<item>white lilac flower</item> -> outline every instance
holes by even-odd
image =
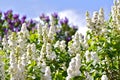
[[[60,44],[60,43],[59,39],[54,45],[54,48],[59,48]]]
[[[48,40],[53,41],[54,40],[55,30],[55,26],[52,25],[52,27],[51,25],[49,31],[48,36]]]
[[[117,0],[114,0],[113,2],[116,7],[117,5]]]
[[[47,24],[43,27],[42,28],[42,32],[43,42],[46,43],[47,43],[48,37],[47,33],[48,35],[48,28]]]
[[[52,51],[52,47],[51,43],[47,43],[46,48],[46,57],[51,60],[54,60],[56,57],[56,55],[54,51]]]
[[[87,72],[84,72],[85,76],[86,76],[86,80],[93,80],[92,76],[89,76],[91,75]]]
[[[96,52],[92,52],[86,51],[85,56],[86,58],[86,62],[88,62],[92,60],[93,60],[93,65],[95,65],[99,60],[98,56]]]
[[[46,51],[46,44],[45,42],[42,46],[40,53],[40,59],[43,59],[45,57]]]
[[[0,56],[0,79],[5,80],[5,75],[4,62],[2,60],[3,56]]]
[[[36,47],[35,43],[32,43],[31,45],[31,49],[34,54],[36,51]]]
[[[66,50],[66,44],[64,40],[63,39],[60,43],[60,47],[59,45],[61,51],[65,52]]]
[[[44,80],[52,80],[50,67],[48,65],[45,69]]]
[[[18,75],[18,79],[21,80],[25,80],[25,73],[24,75],[25,71],[25,65],[22,64],[20,60],[18,62],[18,74],[17,72]]]
[[[108,80],[108,79],[107,75],[102,75],[101,80]]]
[[[93,12],[92,22],[94,23],[98,23],[98,12],[96,11]]]
[[[44,73],[46,68],[46,64],[44,60],[41,64],[41,72],[43,72]]]
[[[8,46],[10,49],[14,49],[17,45],[17,42],[15,33],[12,33],[12,34],[8,36]]]
[[[86,60],[87,62],[91,61],[91,53],[87,50],[85,53]]]
[[[16,38],[18,38],[17,42],[19,43],[19,47],[22,49],[25,49],[26,45],[27,44],[25,44],[27,40],[26,39],[24,36],[25,35],[21,32],[19,32],[17,33],[18,37]]]
[[[79,39],[80,34],[77,32],[76,32],[72,40],[74,42],[72,44],[68,46],[68,51],[70,55],[74,55],[78,53],[80,53],[80,48],[81,50],[80,45],[81,47],[80,41],[80,37]]]
[[[99,11],[98,19],[100,24],[103,24],[104,22],[104,11],[102,7]]]
[[[39,37],[42,36],[42,25],[40,24],[38,24],[37,32],[38,32]]]
[[[28,44],[27,46],[27,50],[26,55],[27,53],[27,59],[29,60],[31,57],[32,52],[31,48],[31,44]]]
[[[76,57],[72,58],[70,64],[69,62],[69,66],[67,70],[68,77],[67,75],[66,80],[70,80],[72,78],[76,76],[80,76],[81,73],[79,69],[80,69],[81,63],[80,58],[80,54],[77,54]]]
[[[76,58],[76,62],[77,66],[76,64],[76,69],[78,69],[82,66],[81,65],[80,61],[81,63],[80,54],[76,54],[75,60]]]
[[[3,49],[7,49],[8,47],[8,43],[6,39],[6,38],[5,36],[2,40]]]
[[[10,62],[9,73],[11,74],[10,77],[11,75],[10,79],[13,80],[11,79],[17,80],[18,78],[17,73],[18,75],[18,68],[16,59],[15,54],[12,50],[10,53]]]
[[[29,39],[29,33],[27,29],[26,23],[23,23],[21,29],[20,33],[21,32],[22,32],[25,38]]]
[[[87,27],[91,27],[93,25],[91,25],[92,23],[88,10],[86,13],[86,21]]]
[[[91,52],[91,56],[93,60],[93,63],[94,65],[99,62],[99,60],[98,56],[96,52]]]

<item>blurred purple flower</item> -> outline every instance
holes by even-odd
[[[26,16],[23,16],[21,19],[21,24],[25,23]]]
[[[0,36],[0,41],[2,41],[2,36]]]
[[[13,31],[14,31],[13,28],[14,30],[14,25],[13,24],[9,24],[9,29]]]
[[[68,24],[68,20],[69,22],[68,18],[65,17],[64,22],[66,24]]]
[[[66,24],[68,24],[68,18],[65,17],[65,19],[61,19],[60,22],[61,25]]]
[[[49,16],[45,16],[44,20],[46,20],[44,21],[48,23],[50,21]]]
[[[62,18],[60,21],[61,26],[62,25],[64,24],[64,20]]]
[[[6,12],[8,14],[12,14],[13,11],[11,9]]]
[[[0,15],[2,15],[2,11],[0,11]]]
[[[13,22],[9,19],[7,19],[8,24],[13,25]]]
[[[13,17],[14,19],[18,19],[19,18],[19,14],[14,14]]]
[[[11,18],[13,10],[12,12],[12,10],[8,10],[8,11],[4,13],[4,19],[8,20],[6,19]]]
[[[42,14],[40,17],[40,18],[42,21],[44,17],[45,19],[45,14]]]
[[[54,12],[52,15],[53,18],[58,18],[58,14]]]
[[[32,19],[28,22],[31,24],[33,24],[33,20]]]
[[[73,25],[72,28],[76,30],[77,28],[78,30],[78,26]]]
[[[16,32],[19,32],[20,31],[20,27],[18,27],[14,28],[15,33]]]
[[[82,39],[84,39],[84,35],[82,35]]]
[[[67,43],[68,42],[72,39],[69,35],[67,38],[66,38]]]
[[[21,19],[24,19],[25,21],[26,17],[25,14]]]
[[[20,25],[21,21],[19,19],[15,19],[13,22],[15,27],[18,27]]]
[[[3,28],[4,33],[7,34],[8,33],[8,29],[7,28]]]

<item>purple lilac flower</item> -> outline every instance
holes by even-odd
[[[4,19],[7,20],[8,18],[8,17],[7,13],[4,13]]]
[[[33,20],[32,19],[28,22],[31,24],[33,24]]]
[[[8,33],[8,29],[7,28],[3,28],[4,33],[7,34]]]
[[[20,31],[20,27],[19,26],[15,28],[14,29],[15,32],[19,32]]]
[[[0,16],[2,16],[2,11],[0,11]]]
[[[26,18],[25,14],[22,18],[23,19],[25,20]]]
[[[67,43],[68,42],[72,39],[69,35],[67,38],[66,38]]]
[[[20,26],[18,25],[22,22],[18,19],[14,20],[13,22],[15,26],[15,27]]]
[[[19,18],[19,14],[14,14],[13,17],[14,19],[18,19]]]
[[[2,36],[0,36],[0,41],[2,41]]]
[[[62,25],[64,24],[64,20],[62,18],[60,21],[61,26]]]
[[[23,24],[25,22],[26,16],[23,16],[21,19],[21,24]]]
[[[67,20],[69,19],[65,17],[64,22],[66,24],[67,24],[69,20]]]
[[[13,11],[11,9],[6,12],[8,14],[12,14]]]
[[[54,18],[58,18],[58,14],[57,13],[53,13],[52,16]]]
[[[40,17],[40,18],[42,21],[44,17],[45,19],[45,14],[42,14]]]
[[[4,13],[4,17],[7,21],[8,18],[11,18],[13,10],[12,12],[12,10],[8,10],[8,11]]]
[[[61,25],[66,24],[68,24],[68,18],[65,17],[65,19],[61,19],[60,22]]]
[[[9,19],[7,19],[8,24],[14,25],[13,24],[13,22]]]
[[[45,16],[44,21],[48,23],[50,21],[49,16]]]
[[[84,39],[84,35],[83,34],[82,39]]]
[[[73,25],[72,28],[76,30],[77,28],[78,30],[78,26]]]

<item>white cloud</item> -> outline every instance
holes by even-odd
[[[62,11],[57,14],[61,17],[60,18],[68,17],[67,18],[69,19],[69,24],[77,25],[79,29],[78,32],[79,32],[85,35],[87,30],[87,28],[85,22],[85,17],[83,17],[83,14],[78,14],[76,11],[72,10],[64,10],[66,11]]]

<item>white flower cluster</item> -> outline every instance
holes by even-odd
[[[5,35],[4,38],[2,40],[3,50],[7,50],[8,48],[8,43]]]
[[[5,73],[4,66],[4,62],[2,61],[3,57],[4,56],[0,56],[0,79],[5,80]]]
[[[119,27],[120,27],[119,23],[120,25],[120,1],[118,0],[114,0],[114,6],[112,6],[111,12],[113,23],[113,27],[115,27],[119,28],[119,31],[120,29]],[[116,26],[116,25],[117,25],[118,26]]]
[[[96,65],[97,62],[98,64],[99,60],[98,56],[96,52],[90,52],[87,50],[85,54],[86,60],[88,62],[92,60],[93,60],[93,65]]]
[[[57,41],[54,45],[55,48],[58,48],[63,52],[67,51],[66,50],[66,44],[64,40],[60,41]]]
[[[79,69],[80,69],[81,65],[81,63],[80,54],[76,54],[76,55],[73,59],[72,57],[70,64],[69,62],[69,66],[67,70],[68,77],[67,75],[66,80],[70,80],[70,79],[75,77],[76,76],[80,76],[80,72],[81,73]]]
[[[41,71],[42,72],[41,74],[42,76],[41,75],[41,80],[52,80],[50,67],[48,66],[46,66],[46,64],[44,60],[43,60],[41,64],[40,63]],[[42,74],[43,72],[45,74]]]
[[[45,69],[44,80],[52,80],[50,67],[48,65]]]
[[[49,42],[53,42],[55,34],[56,34],[56,31],[55,26],[51,25],[53,26],[49,26],[47,23],[43,28],[41,24],[39,24],[38,27],[38,35],[40,38],[41,39],[42,37],[42,41],[45,43]]]
[[[86,17],[87,27],[93,30],[101,30],[104,26],[104,21],[105,23],[104,16],[104,11],[102,7],[99,11],[100,12],[95,11],[94,13],[93,11],[93,15],[91,19],[89,13],[90,12],[86,12]]]
[[[84,72],[85,76],[86,76],[86,80],[93,80],[92,76],[87,72]]]
[[[45,80],[51,80],[52,79],[51,74],[50,67],[48,66],[46,66],[46,57],[48,61],[49,60],[53,60],[56,59],[57,55],[55,53],[52,49],[54,38],[55,33],[56,35],[56,31],[55,26],[51,25],[53,26],[49,26],[47,23],[43,28],[42,25],[39,24],[38,29],[38,35],[40,39],[40,41],[43,41],[43,43],[42,47],[40,51],[40,55],[38,59],[38,63],[39,65],[37,66],[40,66],[41,70],[44,74],[40,74],[44,76],[40,79]]]
[[[54,60],[56,57],[56,55],[54,51],[52,51],[52,45],[49,43],[47,43],[46,48],[46,57],[50,60]]]
[[[29,62],[29,58],[32,54],[33,56],[36,51],[36,47],[34,43],[32,44],[27,44],[27,39],[29,39],[29,33],[26,27],[26,24],[24,23],[21,28],[21,31],[16,34],[14,32],[10,35],[8,37],[8,42],[7,46],[8,44],[8,48],[10,51],[10,57],[9,55],[10,63],[9,72],[11,77],[9,78],[12,80],[25,80],[25,67],[28,63]],[[3,40],[3,44],[5,45],[7,44],[4,44],[5,40]],[[32,56],[32,60],[34,58],[35,60],[35,57]]]
[[[108,79],[107,75],[102,75],[101,80],[108,80]]]
[[[80,41],[80,34],[77,32],[76,32],[72,40],[74,42],[72,43],[68,46],[68,51],[70,55],[74,55],[78,53],[80,53],[80,48],[81,50],[80,45],[81,47],[80,43],[81,39]]]

